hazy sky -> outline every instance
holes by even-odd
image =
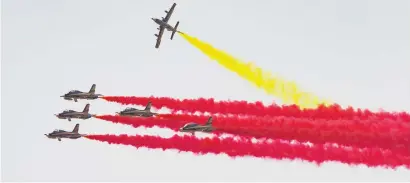
[[[271,102],[276,100],[218,65],[177,35],[171,42],[169,32],[165,32],[160,50],[154,49],[157,26],[150,18],[165,16],[164,10],[169,8],[173,2],[178,3],[170,22],[171,26],[180,21],[180,29],[244,60],[254,62],[261,67],[298,83],[307,90],[345,105],[377,109],[410,111],[410,2],[405,0],[338,0],[281,1],[271,0],[247,1],[243,0],[173,1],[167,0],[70,0],[2,0],[2,104],[1,153],[2,177],[4,181],[219,181],[281,181],[331,180],[335,181],[364,180],[410,180],[410,170],[389,170],[380,168],[352,167],[338,163],[327,163],[320,167],[299,161],[280,161],[248,157],[235,159],[222,155],[195,156],[191,153],[142,149],[126,146],[110,145],[86,139],[56,141],[42,135],[56,129],[72,130],[76,122],[80,124],[80,133],[104,134],[137,133],[171,135],[169,130],[155,128],[147,129],[118,125],[96,119],[67,121],[58,119],[53,115],[67,109],[82,110],[87,101],[73,102],[62,100],[59,96],[73,89],[88,91],[93,83],[97,84],[96,92],[106,95],[168,96],[180,98],[205,97]],[[122,110],[126,106],[98,100],[90,102],[90,113],[109,114]]]

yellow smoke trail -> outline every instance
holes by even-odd
[[[238,74],[238,75],[254,84],[259,88],[262,88],[267,93],[274,96],[279,98],[286,104],[292,103],[297,105],[301,108],[316,108],[318,105],[323,104],[328,105],[332,103],[320,99],[316,96],[310,93],[301,91],[297,85],[293,82],[287,81],[279,77],[274,77],[274,76],[251,63],[247,63],[243,62],[224,52],[215,48],[209,44],[202,41],[194,37],[189,36],[185,33],[179,32],[179,34],[191,44],[200,50],[211,59],[216,61],[223,66],[228,69]]]

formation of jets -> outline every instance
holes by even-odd
[[[174,27],[168,23],[173,13],[177,3],[173,3],[173,4],[169,10],[165,10],[166,16],[160,19],[156,18],[151,18],[158,26],[159,33],[154,35],[157,37],[155,47],[158,49],[161,43],[161,40],[165,30],[171,32],[171,36],[170,38],[172,41],[176,32],[182,33],[177,30],[179,24],[178,20]],[[104,96],[100,94],[96,94],[96,84],[93,84],[88,92],[84,92],[77,90],[73,90],[61,96],[65,100],[77,102],[81,99],[84,100],[94,100]],[[148,118],[151,117],[155,117],[159,113],[152,112],[151,107],[152,103],[148,102],[145,109],[138,109],[129,107],[117,113],[117,115],[123,116],[140,117]],[[69,122],[73,119],[81,119],[86,120],[96,115],[89,114],[90,104],[86,104],[83,111],[67,110],[55,115],[58,119],[67,119]],[[79,133],[79,124],[76,124],[72,131],[59,130],[59,129],[47,134],[43,134],[47,137],[51,139],[56,139],[60,142],[62,138],[73,139],[77,139],[82,137],[86,135]],[[211,132],[215,129],[212,126],[212,117],[210,117],[207,122],[203,125],[191,122],[186,124],[178,130],[181,132],[188,132],[193,134],[196,132]]]
[[[99,94],[95,94],[96,88],[96,84],[93,84],[90,89],[89,92],[82,92],[78,90],[73,90],[59,97],[63,97],[65,101],[66,100],[77,102],[80,99],[90,100],[94,100],[99,98],[104,95]],[[84,119],[82,120],[88,119],[95,116],[89,113],[90,105],[91,104],[86,104],[86,105],[82,111],[69,110],[65,110],[59,114],[55,114],[56,117],[60,119],[67,119],[69,122],[73,119]],[[62,138],[74,139],[77,139],[82,137],[86,135],[80,134],[79,131],[79,124],[76,124],[74,128],[71,132],[59,129],[57,129],[50,133],[46,134],[44,134],[45,136],[51,139],[56,139],[60,142]]]

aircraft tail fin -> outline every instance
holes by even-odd
[[[212,123],[213,117],[211,117],[213,116],[209,117],[208,122],[207,120],[206,125],[212,125]]]
[[[79,129],[79,124],[77,123],[74,128],[72,132],[77,133],[78,133]]]
[[[172,40],[174,36],[174,35],[177,30],[179,23],[179,21],[178,21],[175,26],[173,31],[171,35],[171,38],[170,39]]]
[[[89,112],[90,104],[88,104],[84,107],[83,111],[84,113],[88,113]]]
[[[96,89],[96,84],[93,84],[89,92],[89,93],[94,94]]]
[[[148,111],[152,110],[151,109],[152,102],[150,101],[149,101],[146,106],[145,110]]]

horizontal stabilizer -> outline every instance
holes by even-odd
[[[174,35],[177,30],[179,23],[179,21],[178,21],[175,26],[173,31],[171,35],[171,41],[173,39]]]

